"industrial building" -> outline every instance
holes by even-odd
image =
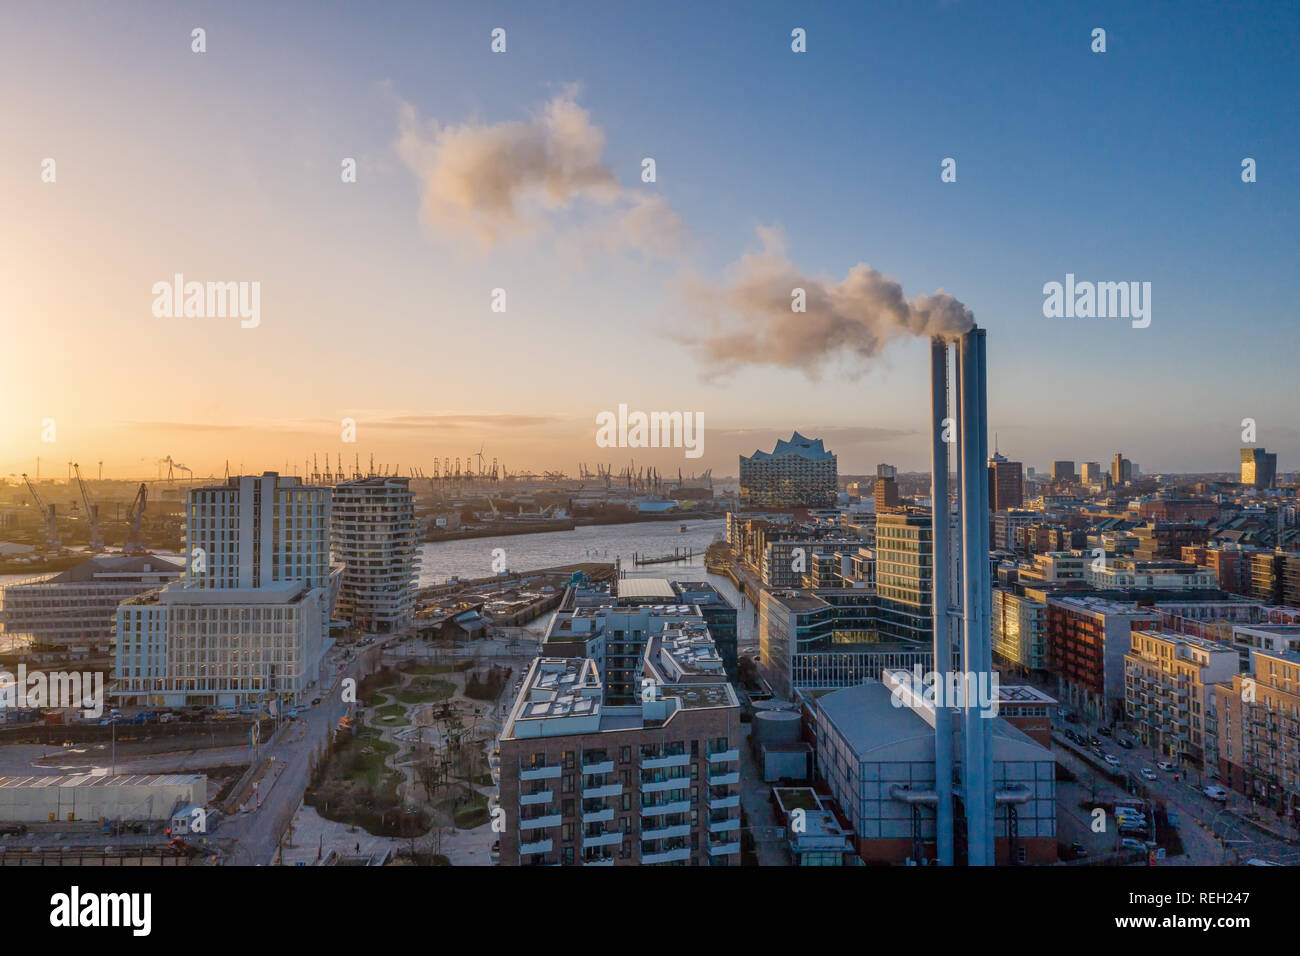
[[[170,820],[175,809],[193,805],[204,806],[207,802],[207,777],[200,774],[129,775],[76,774],[20,777],[0,777],[0,823],[98,823],[104,821],[138,822],[143,821],[164,822]]]
[[[936,812],[943,786],[936,783],[936,742],[935,711],[914,695],[903,696],[904,706],[896,706],[891,673],[886,675],[888,683],[873,682],[834,691],[815,698],[813,705],[816,733],[817,761],[833,797],[847,815],[860,856],[869,863],[928,863],[937,859]],[[1055,863],[1057,859],[1056,829],[1055,762],[1051,752],[1003,719],[978,716],[991,730],[993,770],[990,780],[995,800],[989,823],[993,845],[989,864]],[[955,778],[964,779],[964,728],[959,720],[951,731]]]

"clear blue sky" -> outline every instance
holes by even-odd
[[[927,467],[925,365],[921,343],[898,343],[854,379],[836,365],[815,382],[799,371],[755,367],[713,382],[669,332],[681,319],[681,265],[612,254],[573,261],[540,235],[481,251],[430,233],[420,221],[420,186],[394,153],[400,102],[445,125],[523,120],[568,85],[606,137],[604,160],[622,184],[636,190],[641,157],[656,158],[659,194],[684,221],[686,266],[711,282],[755,244],[755,227],[779,224],[799,268],[837,281],[861,261],[899,279],[910,297],[943,289],[965,302],[989,331],[991,425],[1005,454],[1044,467],[1052,458],[1103,459],[1120,449],[1147,470],[1233,470],[1242,418],[1252,417],[1283,471],[1300,470],[1300,427],[1296,422],[1300,211],[1300,6],[1296,3],[957,3],[543,3],[7,4],[0,14],[0,103],[12,120],[0,134],[0,183],[15,202],[0,237],[1,322],[22,334],[30,354],[0,366],[15,383],[0,470],[13,471],[41,450],[28,425],[56,408],[81,456],[144,460],[151,454],[248,460],[332,449],[341,416],[380,423],[358,443],[394,461],[477,451],[481,430],[415,436],[391,426],[400,416],[538,413],[548,424],[529,433],[485,431],[489,451],[539,469],[607,459],[590,445],[595,412],[616,407],[703,409],[713,437],[699,465],[734,474],[735,457],[792,430],[823,432],[849,472],[889,460],[907,470]],[[152,282],[186,269],[205,278],[262,279],[269,314],[256,332],[160,328],[139,300]],[[1139,331],[1120,319],[1044,319],[1042,285],[1065,277],[1152,283],[1152,325]],[[126,366],[192,372],[164,409],[153,390],[76,400],[60,377],[109,386]],[[33,171],[43,156],[60,156],[59,193],[43,189]],[[359,157],[361,181],[348,193],[337,186],[339,156]],[[487,289],[510,289],[508,318],[486,314]],[[191,27],[209,32],[204,58],[189,53]],[[489,52],[491,28],[507,29],[508,53]],[[1258,183],[1241,183],[1242,157],[1258,161]],[[942,158],[957,159],[957,183],[940,183]],[[807,54],[790,52],[792,28],[807,30]],[[1092,28],[1107,30],[1107,53],[1090,52]],[[220,378],[235,371],[248,387],[234,396]]]

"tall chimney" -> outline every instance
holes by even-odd
[[[953,660],[950,609],[952,602],[951,549],[949,535],[949,481],[950,457],[944,435],[948,409],[948,343],[944,338],[937,336],[931,339],[932,431],[932,558],[933,669],[940,675],[951,669]],[[954,855],[952,710],[940,705],[935,707],[935,747],[936,843],[939,866],[953,866]]]
[[[989,517],[987,463],[987,421],[984,331],[975,327],[958,340],[958,399],[960,410],[960,471],[962,510],[962,573],[963,669],[977,677],[991,672],[991,639],[989,623],[991,588],[989,565]],[[994,810],[992,763],[992,720],[983,717],[974,702],[966,700],[962,711],[963,729],[962,791],[967,823],[967,865],[981,866],[994,864],[993,822]]]

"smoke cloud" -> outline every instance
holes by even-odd
[[[675,251],[681,230],[681,220],[662,198],[622,186],[604,159],[605,131],[592,122],[589,112],[576,102],[576,89],[570,88],[553,98],[526,120],[441,126],[436,120],[422,123],[412,105],[401,103],[396,153],[421,183],[423,216],[431,226],[456,238],[469,237],[488,247],[517,235],[542,232],[555,227],[558,213],[584,203],[608,210],[605,218],[593,224],[601,243],[629,247],[663,257]]]
[[[693,285],[687,297],[701,310],[709,332],[685,339],[711,367],[726,371],[751,364],[801,369],[814,378],[828,361],[841,356],[860,363],[875,357],[893,339],[908,336],[956,336],[974,327],[974,315],[962,302],[943,292],[907,299],[900,283],[859,262],[839,281],[805,275],[787,259],[783,235],[775,228],[760,228],[761,251],[741,257],[724,286]],[[793,311],[795,289],[803,289],[805,312]]]

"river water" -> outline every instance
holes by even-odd
[[[728,577],[706,573],[702,553],[716,539],[725,537],[724,519],[687,520],[657,521],[613,525],[581,526],[573,530],[425,543],[420,548],[422,562],[419,577],[421,587],[444,582],[455,576],[468,579],[492,576],[493,549],[503,549],[506,567],[511,570],[532,570],[584,562],[620,563],[627,577],[661,577],[689,580],[708,579],[737,608],[740,645],[752,644],[756,630],[753,605],[741,596]],[[674,549],[695,550],[694,559],[639,567],[633,565],[634,555],[656,557],[673,553]],[[0,576],[0,586],[32,578],[33,574]],[[181,555],[164,555],[181,563]],[[679,524],[686,524],[687,531],[679,532]]]
[[[422,564],[419,579],[421,586],[445,582],[455,575],[466,579],[492,576],[493,549],[503,548],[506,567],[512,570],[532,570],[584,562],[620,562],[626,576],[710,581],[738,610],[739,643],[743,648],[755,643],[756,628],[753,605],[741,596],[728,577],[706,573],[702,552],[716,539],[725,537],[724,519],[664,521],[579,527],[573,530],[427,543],[421,546]],[[633,565],[634,555],[654,557],[671,554],[675,548],[695,550],[694,559],[639,567]],[[685,524],[688,530],[679,533],[678,524]]]

